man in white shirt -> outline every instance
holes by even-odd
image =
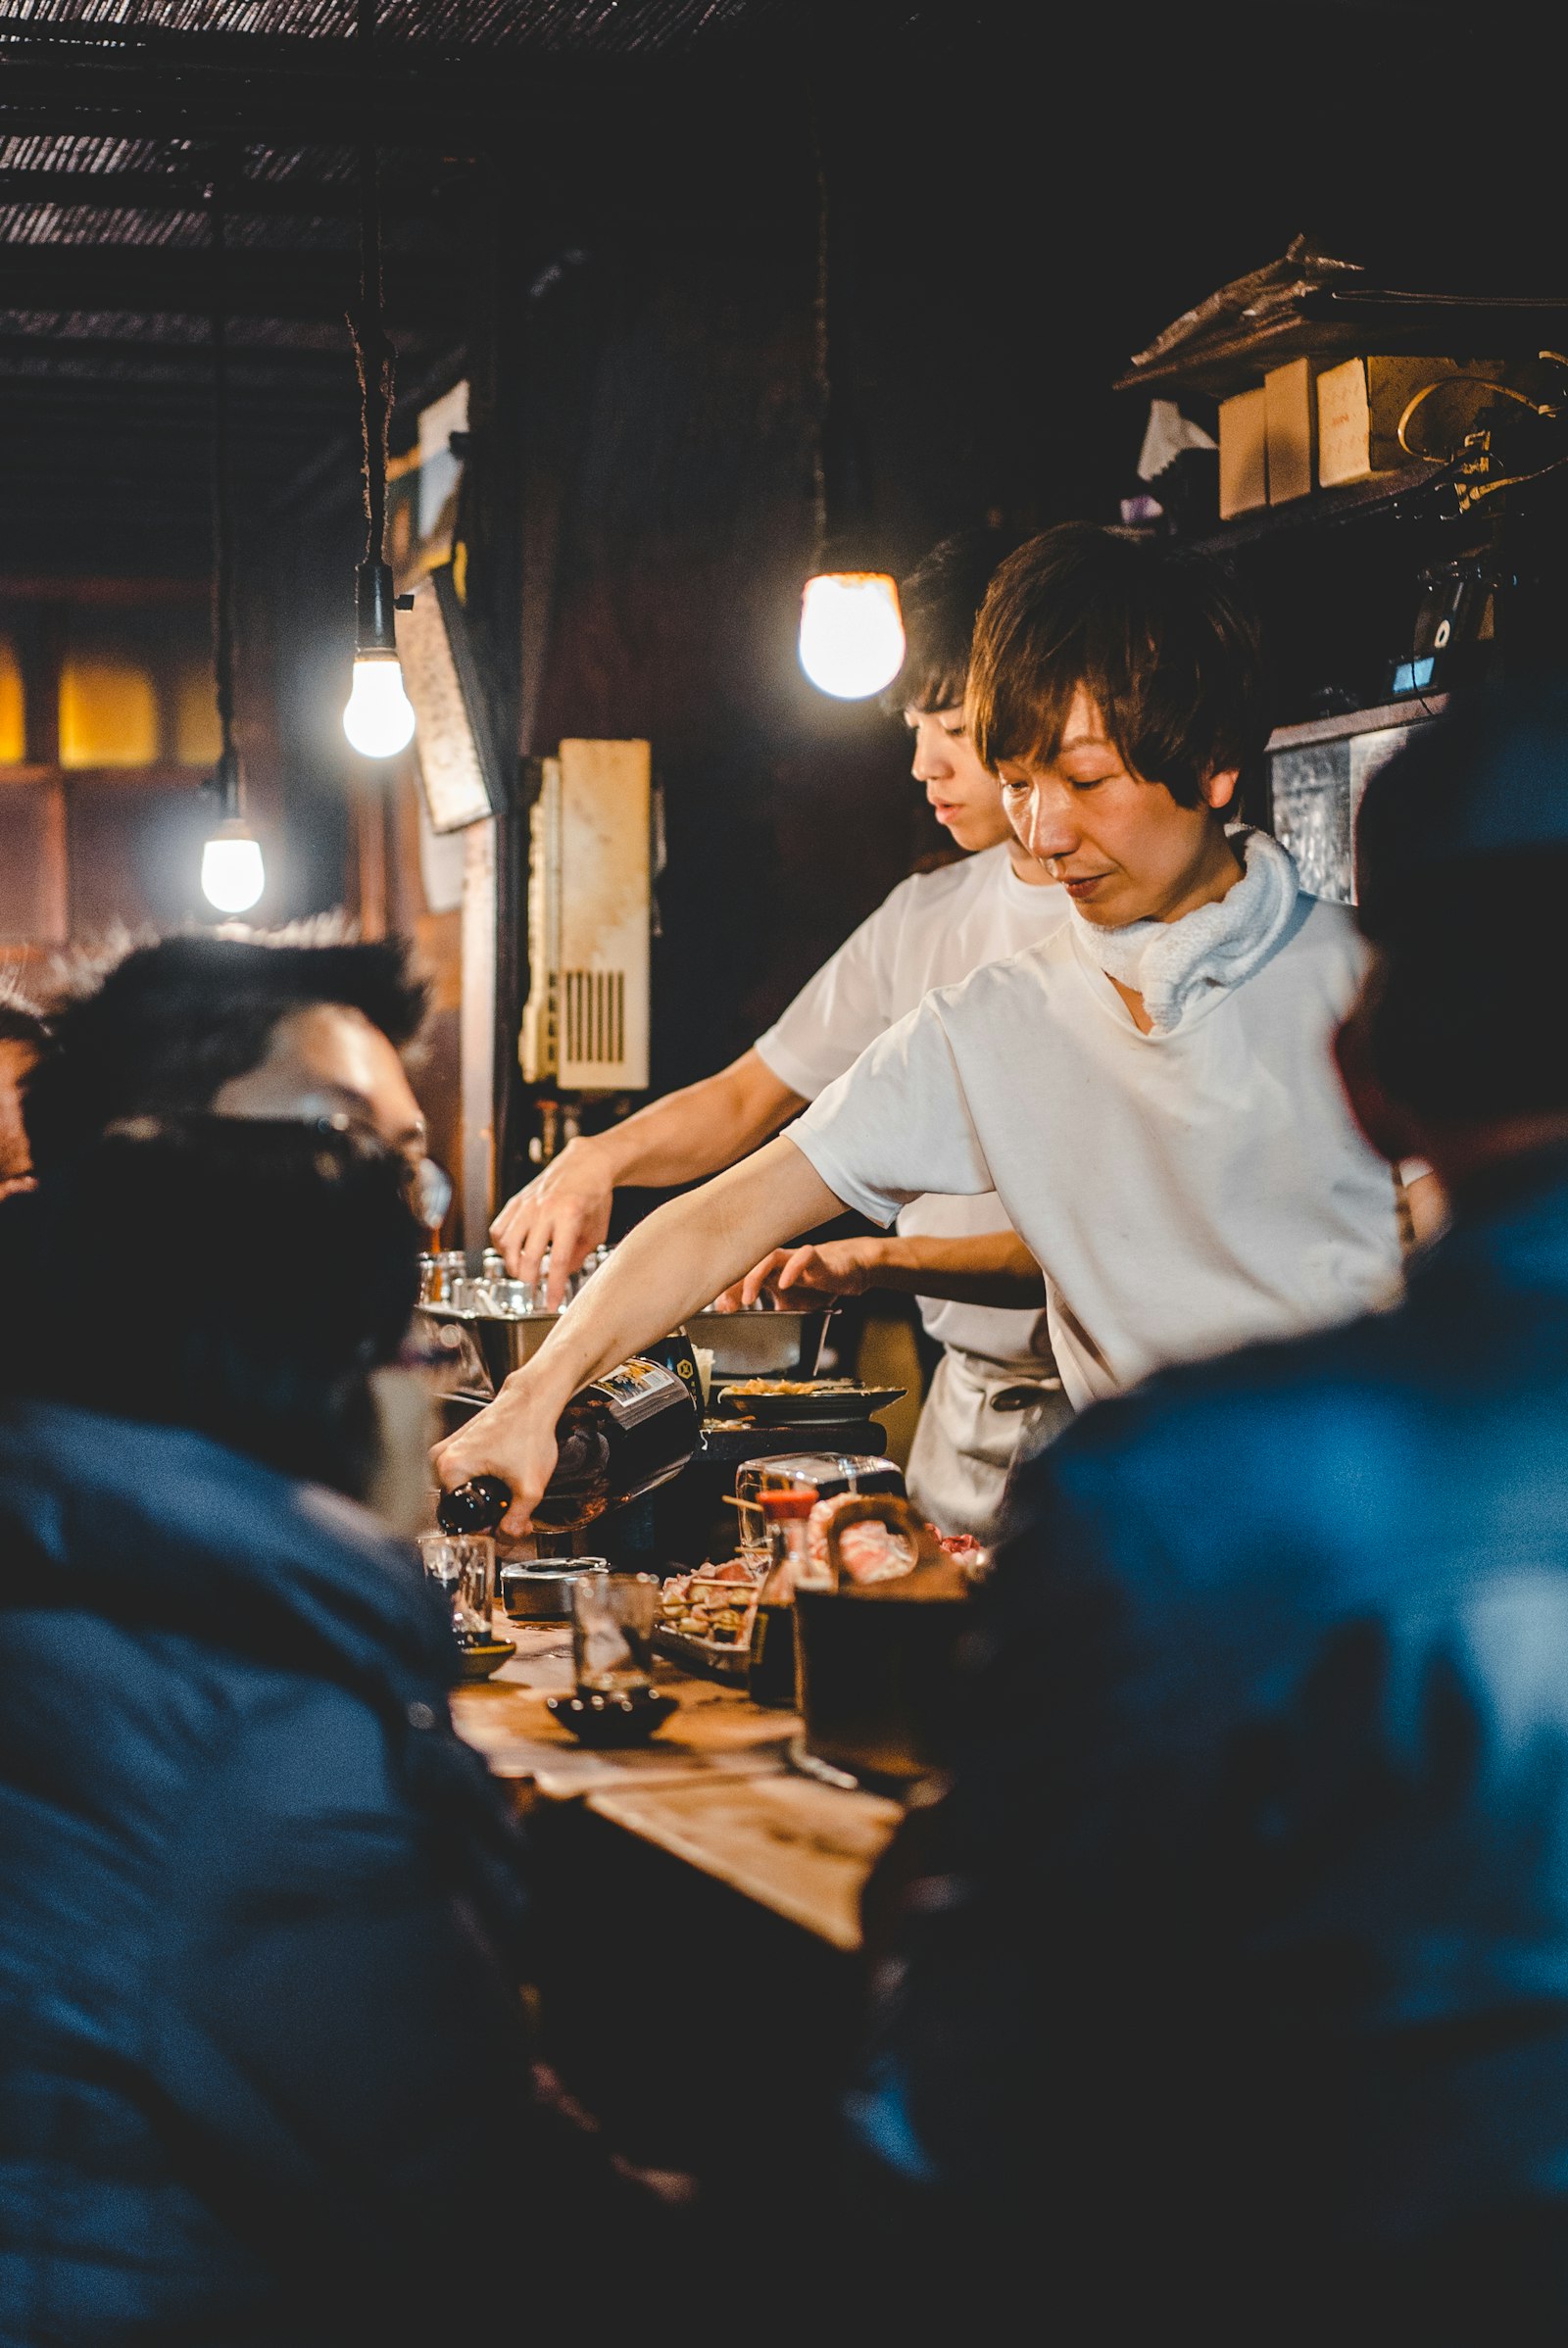
[[[734,1161],[815,1099],[930,991],[1039,941],[1067,918],[1067,903],[1008,825],[996,779],[975,758],[964,731],[962,706],[973,621],[1005,544],[991,530],[944,541],[903,586],[908,657],[888,697],[913,734],[912,771],[964,859],[903,881],[805,987],[750,1051],[721,1073],[656,1102],[602,1135],[577,1139],[499,1213],[491,1234],[516,1275],[535,1280],[547,1247],[553,1295],[607,1234],[614,1188],[692,1181]],[[946,1347],[923,1411],[907,1474],[913,1499],[943,1530],[992,1538],[1007,1470],[1020,1447],[1037,1448],[1071,1418],[1046,1337],[1044,1285],[988,1185],[978,1197],[913,1197],[897,1211],[897,1236],[832,1242],[790,1258],[788,1302],[809,1309],[832,1297],[880,1286],[916,1292],[927,1328]]]
[[[1046,1271],[1052,1338],[1067,1394],[1078,1406],[1165,1363],[1348,1317],[1396,1288],[1401,1263],[1396,1177],[1354,1126],[1331,1066],[1330,1044],[1356,989],[1362,955],[1348,912],[1299,895],[1289,856],[1264,835],[1226,830],[1241,766],[1265,738],[1255,628],[1222,572],[1191,558],[1080,523],[1049,530],[1002,564],[977,624],[966,709],[976,754],[996,772],[1020,841],[1063,886],[1072,913],[1040,944],[927,997],[819,1097],[786,1136],[644,1223],[498,1401],[436,1451],[443,1484],[493,1472],[512,1485],[518,1526],[549,1478],[558,1413],[580,1384],[666,1329],[747,1264],[849,1202],[885,1221],[917,1193],[991,1191]],[[1410,1195],[1421,1217],[1430,1175]]]

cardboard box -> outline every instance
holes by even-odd
[[[1462,374],[1499,381],[1507,372],[1506,362],[1408,356],[1373,356],[1344,362],[1317,376],[1318,478],[1323,487],[1341,486],[1401,469],[1413,461],[1398,442],[1398,425],[1410,402],[1424,385]]]
[[[1262,507],[1268,503],[1265,387],[1261,385],[1219,403],[1219,514],[1222,521]]]
[[[1305,356],[1271,369],[1264,378],[1268,503],[1279,505],[1308,495],[1313,487],[1316,423],[1313,362]]]

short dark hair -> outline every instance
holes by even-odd
[[[359,1010],[401,1051],[415,1039],[425,1013],[427,987],[411,972],[409,949],[403,940],[318,944],[188,934],[133,949],[90,992],[63,1003],[52,1018],[53,1051],[28,1083],[24,1116],[35,1160],[40,1169],[81,1149],[119,1119],[207,1109],[223,1085],[261,1064],[279,1020],[309,1003],[333,1003]]]
[[[963,703],[976,618],[1000,564],[1019,544],[1018,534],[991,525],[954,534],[940,541],[899,586],[906,648],[900,671],[882,697],[883,707],[894,716],[908,709],[923,712],[958,707]]]
[[[1432,1125],[1463,1126],[1568,1110],[1568,1058],[1531,1003],[1555,1003],[1560,994],[1564,905],[1568,905],[1568,688],[1556,683],[1484,694],[1434,722],[1422,722],[1407,745],[1368,782],[1357,818],[1358,920],[1380,952],[1367,983],[1365,1029],[1377,1077],[1391,1096]]]
[[[116,1417],[191,1429],[289,1474],[363,1494],[374,1447],[368,1372],[397,1356],[413,1314],[421,1236],[407,1199],[407,1167],[368,1135],[302,1122],[203,1117],[140,1122],[112,1131],[42,1178],[37,1190],[0,1204],[0,1270],[25,1342],[0,1353],[0,1383],[11,1394],[43,1395]],[[147,1250],[155,1234],[177,1234],[178,1274],[150,1284]]]
[[[49,1030],[41,1014],[0,981],[0,1044],[18,1044],[41,1055],[49,1044]]]
[[[1247,764],[1268,738],[1260,637],[1256,616],[1227,568],[1210,559],[1087,522],[1057,524],[1020,547],[998,570],[977,620],[966,705],[971,738],[979,758],[994,771],[1004,759],[1044,764],[1056,753],[1076,690],[1082,686],[1098,705],[1112,743],[1133,774],[1164,785],[1184,807],[1200,805],[1202,784],[1216,771]]]

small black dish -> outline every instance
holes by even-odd
[[[480,1682],[488,1679],[516,1653],[516,1642],[507,1639],[495,1639],[487,1640],[461,1640],[459,1646],[462,1679],[466,1682]]]
[[[650,1689],[636,1693],[605,1694],[591,1691],[546,1697],[546,1709],[584,1743],[597,1746],[626,1746],[644,1741],[678,1709],[677,1698]]]

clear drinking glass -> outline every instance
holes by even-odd
[[[735,1502],[737,1514],[737,1543],[740,1554],[756,1564],[765,1564],[769,1556],[768,1524],[760,1503],[759,1495],[770,1481],[768,1468],[764,1464],[747,1463],[738,1468],[735,1480]]]
[[[419,1545],[425,1573],[444,1590],[451,1606],[454,1632],[460,1639],[471,1644],[490,1640],[493,1637],[492,1616],[495,1589],[495,1548],[490,1535],[452,1535],[432,1533],[419,1536]]]
[[[580,1690],[601,1693],[633,1693],[652,1685],[653,1639],[660,1610],[661,1584],[654,1575],[590,1574],[579,1576],[573,1587],[573,1644],[576,1684]]]

